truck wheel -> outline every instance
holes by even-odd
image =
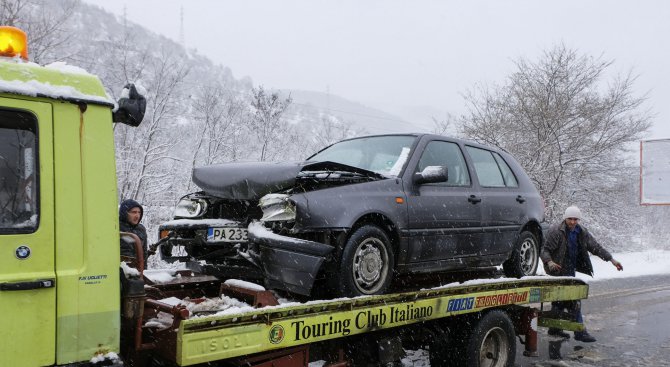
[[[466,365],[474,367],[513,367],[516,353],[515,334],[513,325],[508,316],[503,311],[497,310],[492,310],[484,315],[472,331],[467,344]]]
[[[339,287],[341,295],[347,297],[365,295],[383,294],[391,283],[394,263],[394,257],[390,240],[385,231],[374,225],[366,225],[359,228],[350,236],[345,245],[342,256],[339,273]]]
[[[535,275],[536,273],[539,261],[539,248],[538,241],[533,233],[524,230],[520,235],[510,256],[510,258],[503,263],[503,269],[505,276],[519,278],[525,276]]]

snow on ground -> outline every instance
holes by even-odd
[[[591,261],[594,268],[594,277],[589,276],[581,273],[577,273],[577,277],[585,281],[590,282],[616,278],[627,278],[647,275],[670,274],[670,251],[664,250],[645,250],[647,251],[623,253],[612,253],[613,257],[623,265],[623,271],[618,271],[610,262],[606,262],[596,256],[591,255]],[[538,275],[545,275],[544,270],[541,265],[538,269]]]
[[[615,259],[622,263],[623,267],[623,271],[617,271],[615,267],[609,262],[605,262],[598,258],[592,256],[592,262],[594,266],[594,276],[593,280],[600,280],[616,278],[626,278],[647,275],[651,275],[666,274],[670,273],[670,251],[664,250],[648,250],[643,252],[623,253],[613,253]],[[580,274],[579,278],[586,279],[591,278]]]
[[[401,361],[403,367],[409,366],[414,367],[429,367],[430,365],[428,351],[423,349],[419,349],[417,350],[405,350],[406,355]]]

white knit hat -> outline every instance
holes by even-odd
[[[574,218],[581,219],[582,217],[581,212],[579,208],[575,206],[569,206],[565,211],[563,218],[564,220],[568,218]]]

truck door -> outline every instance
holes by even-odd
[[[54,225],[52,115],[51,105],[47,103],[0,97],[0,309],[2,313],[0,320],[0,331],[3,335],[0,345],[0,366],[39,366],[55,364],[55,312]]]

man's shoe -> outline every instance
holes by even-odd
[[[583,332],[575,332],[574,338],[575,340],[587,343],[596,342],[596,338],[589,334],[589,333],[585,331]]]
[[[570,339],[570,335],[562,330],[560,329],[553,328],[549,328],[548,334],[552,336],[560,337],[566,339]]]

